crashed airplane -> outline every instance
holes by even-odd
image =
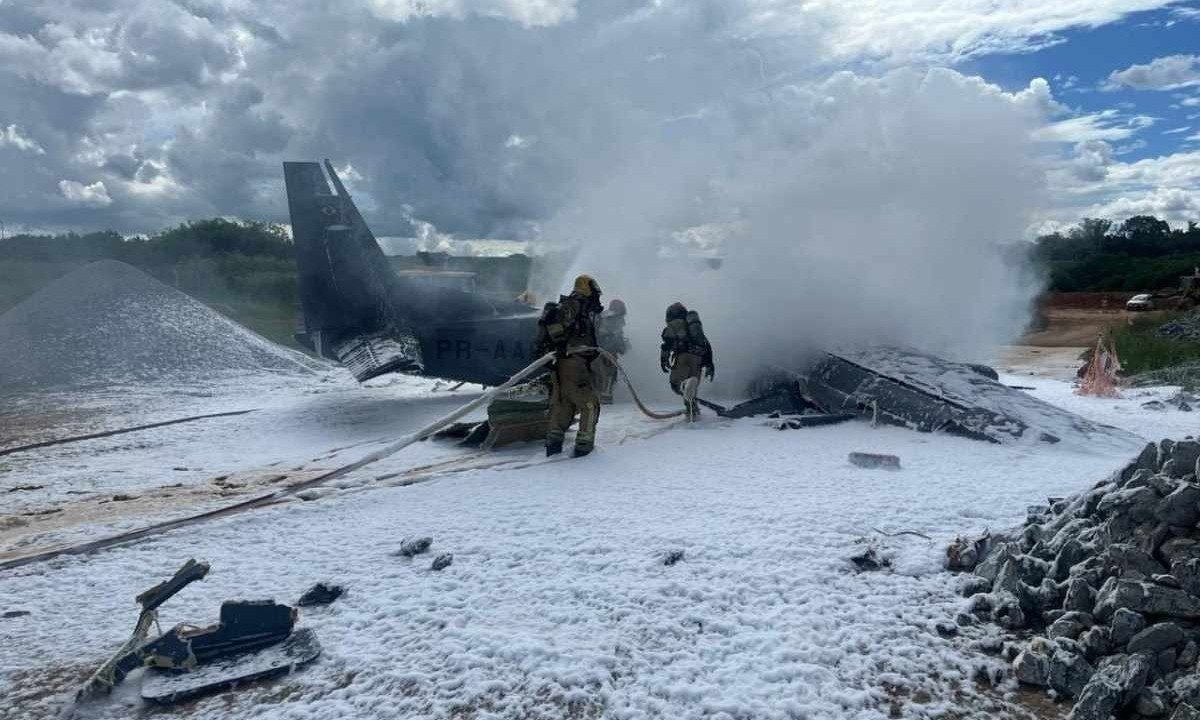
[[[296,339],[323,357],[340,362],[360,381],[393,371],[497,386],[533,362],[538,310],[519,302],[497,302],[477,293],[420,282],[392,271],[381,249],[328,159],[323,165],[311,161],[283,163],[306,329]],[[723,416],[738,417],[774,413],[806,418],[788,427],[808,427],[853,417],[929,432],[940,432],[995,443],[1104,439],[1137,444],[1131,434],[1091,422],[1002,384],[991,368],[952,362],[915,351],[891,348],[826,352],[814,361],[789,368],[774,368],[768,392],[731,409],[704,402]],[[520,439],[532,439],[544,423],[529,417],[525,403],[520,405]],[[490,409],[503,415],[501,405]]]
[[[305,329],[296,339],[320,356],[343,364],[360,382],[390,372],[414,373],[463,382],[498,385],[532,362],[539,312],[520,302],[497,302],[471,292],[428,284],[392,272],[378,243],[328,160],[323,165],[313,162],[283,162],[283,166],[293,235]]]

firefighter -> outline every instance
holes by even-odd
[[[628,343],[624,333],[627,308],[621,299],[614,299],[609,303],[608,310],[600,316],[600,322],[598,328],[598,336],[600,347],[615,355],[622,355],[628,351]],[[618,368],[612,361],[602,356],[593,366],[596,382],[596,391],[602,405],[609,405],[613,403],[615,386],[618,378]]]
[[[715,367],[711,346],[704,333],[698,313],[689,310],[681,303],[675,302],[666,309],[666,326],[662,333],[660,364],[663,372],[668,373],[671,389],[684,398],[685,409],[691,421],[699,415],[699,406],[695,400],[697,389],[703,373],[711,380],[715,377]]]
[[[549,428],[546,438],[546,455],[551,456],[562,452],[565,433],[578,413],[579,425],[575,438],[574,457],[588,455],[594,448],[596,427],[600,405],[594,388],[596,383],[592,366],[599,354],[593,348],[598,347],[596,327],[598,315],[603,311],[600,286],[589,275],[579,275],[575,280],[572,292],[555,303],[547,303],[539,323],[539,345],[542,352],[555,351],[556,357],[552,372],[552,387]]]

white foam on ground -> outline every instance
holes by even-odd
[[[597,452],[586,459],[546,462],[536,445],[505,449],[497,457],[529,462],[452,474],[414,486],[367,489],[380,474],[398,472],[458,451],[423,443],[347,478],[342,489],[310,503],[296,502],[178,531],[133,546],[0,574],[0,610],[29,610],[30,615],[0,621],[0,707],[14,717],[49,718],[56,704],[38,685],[65,692],[64,671],[97,663],[128,634],[135,616],[134,595],[169,575],[189,556],[212,562],[213,573],[163,607],[163,623],[211,621],[224,598],[265,598],[291,602],[318,579],[345,584],[349,593],[327,609],[303,610],[301,622],[316,629],[325,649],[322,659],[296,676],[200,701],[183,712],[190,718],[462,717],[535,718],[566,717],[885,718],[896,701],[903,716],[938,715],[954,702],[956,716],[994,717],[998,697],[981,694],[969,677],[978,665],[993,662],[933,629],[961,607],[952,575],[940,570],[945,544],[955,536],[1017,525],[1029,504],[1084,489],[1123,463],[1127,453],[1112,447],[1002,446],[858,423],[780,433],[751,420],[670,425],[644,419],[625,405],[603,410]],[[1183,436],[1200,415],[1142,410],[1142,396],[1113,400],[1079,398],[1062,382],[1021,380],[1037,384],[1035,396],[1150,439]],[[895,562],[895,573],[855,573],[847,560],[868,538]],[[904,468],[899,472],[859,469],[845,460],[851,450],[897,454]],[[409,561],[390,555],[404,536],[433,535],[432,554]],[[439,574],[427,569],[433,553],[454,552],[454,565]],[[126,718],[129,709],[115,704],[93,709],[95,717]],[[683,549],[686,558],[669,569],[658,562],[662,552]],[[369,439],[379,426],[364,423],[343,429]],[[874,532],[918,531],[932,538],[884,537]],[[272,429],[283,443],[292,429],[275,421]],[[231,437],[211,454],[219,458],[238,439]]]

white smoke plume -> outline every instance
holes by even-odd
[[[634,367],[651,369],[665,307],[675,299],[700,312],[714,346],[720,375],[731,393],[765,365],[794,366],[807,351],[838,346],[884,343],[905,345],[962,359],[985,360],[998,343],[1011,341],[1027,322],[1037,283],[1032,275],[1004,258],[1001,247],[1020,238],[1038,204],[1043,180],[1031,134],[1041,122],[1046,90],[1041,82],[1016,95],[947,69],[892,71],[873,78],[842,71],[822,81],[792,85],[708,110],[703,135],[682,141],[640,140],[607,176],[599,178],[547,227],[547,236],[572,238],[581,250],[569,274],[551,281],[563,286],[577,270],[595,275],[609,298],[620,297],[629,306]],[[706,270],[696,251],[721,257],[720,270]]]

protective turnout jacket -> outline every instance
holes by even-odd
[[[554,351],[561,357],[565,357],[570,349],[580,347],[598,347],[596,323],[597,315],[602,309],[594,299],[573,293],[567,296],[561,296],[558,303],[546,303],[539,324],[538,339],[539,353]],[[594,357],[596,352],[579,353],[584,357]]]

